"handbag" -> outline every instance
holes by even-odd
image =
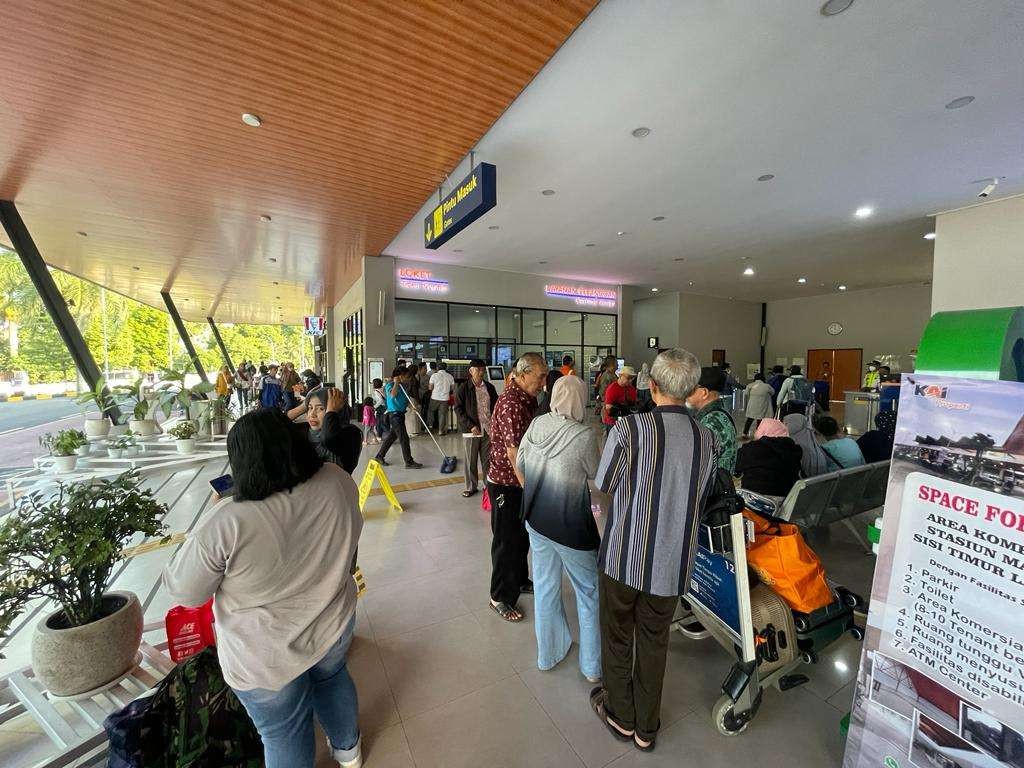
[[[809,613],[833,603],[835,598],[826,580],[824,569],[819,558],[806,543],[798,527],[792,524],[776,520],[768,520],[746,509],[743,515],[754,524],[755,541],[747,547],[747,562],[761,580],[781,597],[793,611]]]
[[[483,511],[490,512],[492,509],[491,501],[489,496],[488,489],[485,487],[483,490],[481,500],[481,508]]]
[[[711,551],[721,553],[732,551],[729,527],[732,515],[740,513],[744,508],[744,501],[737,493],[730,472],[718,466],[714,474],[708,499],[701,514],[701,523],[704,528],[706,538],[704,542]]]

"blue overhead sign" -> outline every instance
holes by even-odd
[[[478,219],[496,205],[496,166],[486,163],[480,163],[460,182],[450,194],[441,200],[424,222],[424,241],[426,249],[437,249],[453,237]]]

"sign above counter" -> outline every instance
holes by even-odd
[[[496,205],[496,167],[488,163],[480,163],[445,197],[440,202],[424,220],[424,248],[432,250],[437,249],[486,213]]]

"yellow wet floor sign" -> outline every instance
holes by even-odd
[[[403,510],[380,463],[372,458],[369,462],[359,486],[359,506],[362,510],[376,480],[393,509],[402,512]]]

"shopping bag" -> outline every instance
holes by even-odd
[[[489,497],[488,489],[485,487],[483,490],[481,500],[481,508],[483,511],[490,512],[492,508],[491,501]]]
[[[743,515],[754,523],[755,541],[747,548],[747,562],[763,582],[779,595],[794,611],[809,613],[832,603],[835,598],[825,578],[825,572],[820,560],[804,540],[799,528],[792,524],[764,518],[746,509]]]
[[[197,608],[178,606],[171,609],[165,616],[165,626],[168,642],[168,653],[173,661],[177,663],[194,655],[211,646],[216,644],[214,629],[213,602],[212,598],[208,602]]]

